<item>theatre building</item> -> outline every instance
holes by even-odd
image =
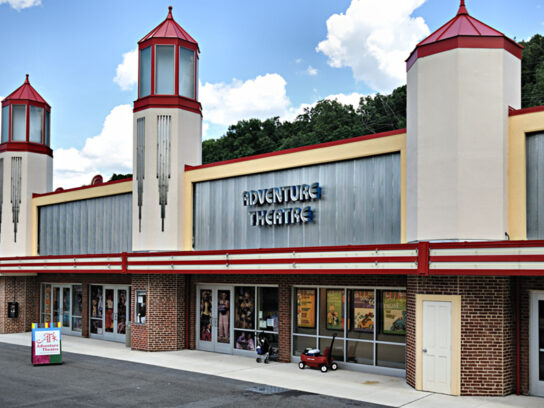
[[[86,187],[52,191],[52,160],[50,124],[52,109],[28,80],[3,101],[0,154],[0,334],[28,331],[32,322],[61,322],[64,334],[125,342],[138,351],[193,349],[255,357],[256,336],[265,335],[278,349],[279,362],[297,362],[306,347],[325,349],[336,333],[333,355],[343,369],[402,376],[415,389],[458,395],[504,395],[516,392],[544,396],[544,107],[521,109],[521,45],[469,15],[463,0],[456,16],[417,45],[407,60],[407,128],[217,163],[201,165],[202,108],[198,96],[199,45],[173,18],[171,9],[166,19],[139,41],[139,85],[133,120],[133,179],[103,183],[99,175]]]

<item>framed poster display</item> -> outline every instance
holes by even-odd
[[[328,289],[326,292],[327,317],[327,321],[326,328],[329,330],[344,330],[344,290],[338,290]]]
[[[297,328],[305,328],[316,329],[316,289],[296,289],[297,307]]]
[[[352,293],[352,308],[353,330],[357,332],[373,332],[375,323],[375,313],[374,309],[375,303],[375,295],[373,290],[354,290]]]
[[[402,291],[383,291],[383,334],[389,334],[406,335],[406,292]]]

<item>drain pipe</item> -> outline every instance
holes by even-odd
[[[515,286],[516,284],[516,292],[515,296],[516,306],[516,395],[520,395],[521,391],[520,390],[521,386],[520,381],[520,340],[521,336],[520,321],[521,314],[520,307],[521,309],[520,298],[520,277],[516,277]]]

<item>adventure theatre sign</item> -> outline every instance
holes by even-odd
[[[242,194],[243,205],[251,207],[278,204],[288,205],[290,203],[300,203],[321,199],[321,188],[317,182],[310,185],[306,184],[245,191]],[[313,209],[309,206],[302,207],[291,207],[254,210],[249,210],[248,213],[251,226],[255,226],[301,224],[310,222],[313,218]]]

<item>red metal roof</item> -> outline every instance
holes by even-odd
[[[12,93],[3,100],[4,103],[10,100],[24,100],[38,102],[49,106],[48,104],[34,88],[30,84],[29,80],[29,76],[27,73],[26,79],[23,85],[18,88]]]
[[[407,61],[407,68],[409,69],[415,61],[415,59],[456,48],[503,48],[517,57],[521,59],[521,51],[523,47],[504,35],[504,34],[469,15],[465,5],[465,1],[461,0],[459,9],[456,16],[426,38],[417,45]]]
[[[190,43],[195,44],[198,48],[198,43],[173,19],[172,12],[172,6],[169,6],[169,10],[167,18],[147,35],[138,42],[141,43],[150,39],[155,38],[175,38],[186,41]]]

